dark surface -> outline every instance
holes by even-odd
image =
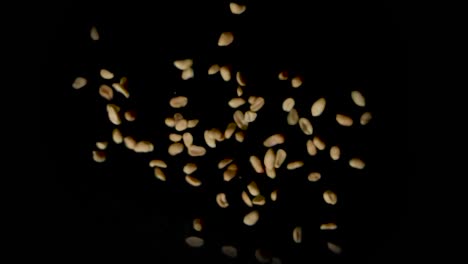
[[[104,5],[83,2],[70,4],[55,24],[57,30],[50,41],[47,67],[43,69],[42,103],[44,141],[48,149],[48,185],[42,216],[48,238],[43,254],[60,259],[61,255],[87,257],[97,255],[105,257],[150,256],[153,263],[178,263],[177,261],[232,263],[219,252],[222,244],[236,244],[241,256],[235,263],[255,263],[254,252],[257,247],[269,248],[286,263],[301,263],[308,261],[346,263],[356,259],[363,263],[384,263],[386,243],[405,243],[397,239],[406,211],[407,157],[406,82],[406,53],[404,40],[389,7],[368,3],[313,4],[307,7],[299,1],[270,5],[247,2],[247,12],[239,17],[229,14],[228,1],[174,3],[159,3],[157,7],[135,3]],[[192,188],[184,182],[181,168],[189,159],[185,156],[170,159],[166,157],[169,130],[162,120],[172,112],[167,102],[174,92],[189,96],[189,107],[183,112],[185,117],[201,119],[194,141],[203,144],[202,128],[218,127],[224,129],[233,112],[225,105],[228,99],[235,96],[235,82],[225,84],[219,76],[207,77],[206,70],[213,63],[229,63],[244,71],[248,81],[246,93],[264,96],[267,103],[249,130],[245,143],[240,147],[232,140],[213,150],[199,162],[201,168],[196,173],[205,182],[202,188]],[[315,134],[342,146],[342,160],[332,163],[326,150],[314,158],[308,158],[306,167],[293,172],[285,171],[274,181],[255,175],[257,182],[268,190],[279,185],[279,201],[272,207],[260,208],[261,219],[253,229],[241,224],[243,215],[248,211],[240,199],[240,189],[253,175],[246,157],[254,153],[262,157],[265,150],[260,144],[266,136],[279,132],[285,133],[292,143],[284,146],[291,158],[304,159],[306,136],[296,127],[287,126],[280,104],[288,96],[295,97],[299,112],[309,117],[310,104],[322,95],[328,98],[327,112],[313,123]],[[101,82],[98,72],[102,67],[111,69],[117,76],[128,76],[131,101],[118,96],[116,102],[126,109],[136,109],[139,117],[135,123],[123,125],[122,131],[140,139],[150,139],[157,143],[155,153],[145,155],[129,152],[123,146],[109,145],[107,163],[95,164],[90,156],[96,141],[110,140],[112,126],[107,120],[104,101],[96,92]],[[334,113],[341,111],[351,115],[356,122],[363,111],[352,104],[349,94],[354,88],[363,91],[374,118],[368,126],[339,127],[334,120]],[[244,159],[239,163],[243,179],[226,184],[215,164],[227,155]],[[207,245],[201,249],[189,249],[184,242],[185,237],[196,233],[190,227],[194,216],[205,219],[205,230],[201,233]],[[165,184],[156,180],[147,164],[153,157],[162,158],[174,169]],[[180,81],[180,72],[172,66],[173,59],[194,58],[195,80]],[[277,80],[277,73],[284,69],[305,75],[304,85],[296,90]],[[214,201],[215,194],[222,191],[239,198],[226,210],[219,209]],[[333,207],[322,204],[321,191],[332,187],[339,195],[339,203]],[[366,171],[350,170],[345,161],[353,155],[363,156],[367,163]],[[228,30],[235,32],[235,42],[229,47],[216,47],[219,32]],[[304,243],[294,245],[291,236],[292,228],[298,224],[304,225]],[[327,251],[325,243],[330,240],[344,247],[343,256],[335,256]],[[88,86],[78,91],[71,88],[72,81],[78,74],[88,78]],[[316,184],[305,180],[310,169],[322,171],[323,179]],[[335,231],[319,231],[320,222],[337,221],[339,228]],[[89,28],[96,24],[102,39],[95,44],[89,37]],[[294,202],[303,197],[305,202]]]

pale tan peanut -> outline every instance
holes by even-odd
[[[188,175],[189,175],[195,172],[197,169],[198,168],[196,164],[194,163],[187,163],[183,168],[183,172]]]
[[[151,160],[149,164],[149,166],[153,168],[153,167],[166,168],[167,168],[167,163],[162,160]]]
[[[258,111],[264,106],[265,102],[264,98],[262,97],[257,97],[253,103],[252,105],[251,103],[250,109],[251,111],[256,112]]]
[[[183,135],[183,140],[184,144],[187,148],[191,146],[193,143],[193,137],[191,133],[187,132],[186,131]]]
[[[230,205],[229,204],[226,197],[225,193],[219,193],[218,195],[217,193],[216,200],[217,204],[222,208],[226,208]]]
[[[236,123],[235,123],[232,122],[228,124],[226,129],[224,133],[224,137],[227,139],[230,139],[234,133],[237,126]]]
[[[245,104],[246,102],[243,98],[237,97],[239,98],[232,98],[228,103],[228,104],[231,108],[235,108],[234,109],[239,107]]]
[[[204,138],[207,145],[211,148],[215,148],[216,146],[216,142],[214,138],[214,136],[212,132],[213,131],[207,130],[205,130],[204,134]]]
[[[244,114],[244,122],[249,123],[250,123],[255,121],[257,117],[257,113],[252,111],[246,111]]]
[[[128,91],[124,86],[119,83],[113,83],[112,86],[116,91],[117,92],[121,94],[125,97],[128,98],[130,97],[130,93]]]
[[[274,167],[272,168],[266,168],[266,174],[269,178],[273,179],[276,178],[276,171]]]
[[[237,171],[233,170],[225,170],[223,173],[223,179],[225,182],[229,182],[230,181],[235,177],[236,177],[237,173]]]
[[[288,98],[284,100],[282,106],[283,111],[288,112],[289,112],[294,108],[295,104],[295,100],[292,98]]]
[[[263,145],[266,147],[270,148],[279,144],[283,144],[285,139],[283,135],[281,134],[275,134],[268,137],[268,138],[264,140]]]
[[[224,135],[220,130],[216,128],[213,128],[210,130],[213,137],[216,141],[220,142],[224,140]]]
[[[206,150],[205,148],[201,146],[191,145],[188,149],[188,154],[193,157],[204,156],[206,154]]]
[[[107,85],[104,84],[100,86],[99,91],[99,95],[103,98],[110,101],[111,100],[113,99],[113,92],[112,88]]]
[[[362,159],[358,158],[353,158],[349,160],[349,164],[352,168],[359,169],[364,169],[366,164],[365,163]]]
[[[188,126],[188,123],[186,119],[183,119],[179,121],[176,121],[175,127],[176,131],[180,131],[179,132],[186,130]]]
[[[151,142],[147,141],[139,141],[135,146],[133,150],[138,153],[148,153],[154,151],[154,146]]]
[[[248,226],[252,226],[256,224],[259,219],[259,214],[257,210],[255,210],[250,212],[244,216],[243,223]]]
[[[252,196],[256,196],[260,194],[259,188],[258,187],[256,183],[254,182],[256,181],[254,181],[250,182],[247,186],[247,188],[249,192]]]
[[[294,170],[300,168],[304,165],[304,162],[302,161],[294,161],[287,164],[287,169],[290,170]]]
[[[112,138],[114,142],[114,143],[119,144],[121,144],[123,141],[123,137],[119,129],[118,128],[114,128],[112,134]]]
[[[362,125],[366,125],[370,122],[372,118],[372,114],[370,112],[366,112],[362,114],[360,118],[360,124]]]
[[[121,86],[122,85],[123,87],[127,87],[128,83],[128,78],[124,76],[122,77],[121,77],[119,82]]]
[[[274,168],[274,164],[276,156],[274,150],[271,148],[267,150],[264,157],[264,164],[266,169],[270,169]]]
[[[90,38],[94,41],[100,40],[98,39],[100,38],[97,28],[95,26],[92,26],[90,32]]]
[[[124,136],[124,143],[127,148],[132,150],[134,149],[136,144],[136,140],[134,138],[130,136],[126,136],[125,138]]]
[[[169,103],[172,108],[180,108],[185,107],[188,103],[188,98],[184,96],[178,96],[170,99]]]
[[[237,92],[237,96],[239,97],[242,96],[243,92],[242,88],[239,86],[236,91]]]
[[[365,107],[366,103],[365,98],[360,91],[359,91],[356,90],[351,92],[351,97],[353,101],[356,105],[361,107]]]
[[[162,170],[159,167],[155,167],[154,170],[154,174],[156,178],[162,181],[166,181],[166,176]]]
[[[188,80],[194,77],[194,70],[192,68],[188,68],[188,69],[183,70],[181,74],[181,79],[184,80]]]
[[[72,88],[76,89],[80,89],[87,85],[87,79],[83,77],[78,77],[76,78],[75,79],[72,84]]]
[[[324,111],[326,106],[326,99],[322,97],[323,98],[320,98],[313,103],[311,107],[311,113],[313,117],[317,117],[321,115]]]
[[[169,134],[169,137],[170,141],[174,142],[178,142],[182,140],[182,135],[177,134],[173,133]]]
[[[237,249],[233,246],[225,245],[227,246],[222,246],[221,250],[223,254],[227,256],[228,257],[232,258],[236,258],[238,254]]]
[[[246,130],[248,126],[248,122],[247,124],[244,120],[244,115],[241,110],[236,110],[233,115],[233,119],[238,127],[243,130]]]
[[[256,172],[257,173],[264,173],[264,171],[261,160],[257,157],[252,155],[253,156],[250,156],[249,160],[253,168]]]
[[[109,80],[114,78],[114,74],[108,70],[106,69],[101,69],[100,72],[100,76],[104,79],[105,79]]]
[[[187,238],[186,237],[185,242],[191,247],[198,248],[203,246],[204,244],[204,240],[201,238],[195,236],[191,236]]]
[[[276,153],[275,161],[274,164],[274,168],[276,168],[276,169],[280,168],[282,164],[283,164],[286,159],[287,155],[286,151],[282,149],[278,149]]]
[[[221,142],[225,140],[225,133],[221,132],[220,130],[216,128],[212,128],[210,131],[210,134],[212,134],[208,136],[212,137],[215,140],[219,142]],[[234,125],[235,127],[235,124]]]
[[[287,123],[290,125],[296,125],[299,121],[299,116],[297,110],[294,108],[288,113],[287,118]]]
[[[321,174],[317,172],[311,172],[310,174],[309,172],[308,179],[309,181],[314,182],[315,182],[321,179]]]
[[[308,135],[312,135],[313,131],[313,129],[312,125],[308,119],[306,118],[300,118],[299,121],[299,125],[304,134]]]
[[[176,123],[180,121],[183,120],[184,120],[184,116],[180,113],[175,113],[173,117],[174,119],[175,124],[178,124]],[[188,124],[187,125],[188,127]]]
[[[321,224],[320,229],[323,230],[333,230],[337,229],[337,225],[334,223],[324,223],[326,224]]]
[[[294,228],[292,233],[293,239],[295,243],[301,243],[302,241],[302,227],[298,226]]]
[[[126,111],[124,114],[124,117],[127,121],[132,122],[136,120],[136,112],[132,110],[128,110],[130,111]]]
[[[301,76],[297,76],[291,79],[291,84],[293,88],[299,88],[303,83],[303,77]]]
[[[329,242],[327,242],[327,246],[329,250],[336,254],[341,254],[342,250],[341,247],[333,243]]]
[[[218,169],[222,169],[224,168],[231,163],[232,163],[233,159],[228,158],[221,160],[218,164]]]
[[[352,118],[348,116],[342,114],[338,114],[337,113],[336,118],[337,123],[341,125],[341,126],[345,126],[347,127],[352,126],[353,122]]]
[[[93,160],[98,163],[101,163],[106,161],[106,153],[104,151],[100,150],[94,150],[92,153]]]
[[[271,253],[261,249],[257,249],[255,252],[255,256],[258,262],[259,262],[264,264],[269,263],[272,261],[271,257]]]
[[[218,46],[227,46],[231,44],[234,40],[234,36],[232,32],[222,32],[218,40]]]
[[[108,142],[106,141],[102,142],[96,142],[96,147],[101,150],[105,150],[107,148],[108,144]]]
[[[221,67],[217,64],[213,64],[213,65],[209,67],[208,72],[209,75],[213,75],[219,72],[220,68]]]
[[[244,203],[249,207],[253,207],[252,201],[251,200],[248,194],[246,193],[248,192],[243,191],[241,195],[241,197]]]
[[[241,5],[233,2],[231,2],[229,6],[230,8],[230,10],[232,14],[239,15],[246,11],[246,7],[245,5]]]
[[[265,205],[266,201],[264,196],[260,195],[257,195],[257,197],[256,195],[252,201],[253,204],[258,205],[260,206]]]
[[[275,191],[272,191],[270,195],[270,199],[273,201],[276,201],[278,196],[278,190],[273,190]]]
[[[252,105],[256,100],[258,98],[255,96],[249,96],[248,101],[248,103]]]
[[[287,71],[281,71],[278,75],[278,79],[283,81],[288,79],[289,75]]]
[[[109,120],[115,125],[119,125],[121,124],[121,120],[118,113],[120,111],[120,107],[114,104],[107,104],[106,108],[108,115]]]
[[[231,181],[237,174],[238,168],[236,164],[232,164],[228,166],[228,168],[224,171],[223,176],[223,180],[227,182]]]
[[[238,71],[236,74],[236,78],[237,82],[240,86],[246,86],[246,82],[244,77],[241,73],[241,72]]]
[[[202,223],[201,219],[197,218],[195,219],[194,219],[192,224],[193,226],[193,228],[194,230],[199,232],[202,231],[203,226]]]
[[[324,150],[326,147],[326,145],[324,141],[320,138],[316,136],[313,139],[313,143],[315,147],[319,150]]]
[[[227,167],[227,170],[233,170],[238,171],[238,167],[237,164],[233,163],[231,164]]]
[[[181,143],[172,143],[168,148],[168,152],[171,156],[175,156],[183,152],[184,148],[184,145]]]
[[[231,70],[229,66],[222,66],[220,69],[220,74],[222,78],[225,82],[227,82],[231,80]]]
[[[177,126],[177,123],[182,120],[184,120],[184,116],[180,113],[175,113],[174,116],[174,121]],[[187,125],[188,127],[188,124]]]
[[[199,121],[198,119],[194,119],[192,120],[188,120],[187,126],[188,128],[192,128],[196,127],[199,122]]]
[[[189,183],[191,186],[198,187],[203,183],[198,179],[192,176],[188,175],[186,175],[185,179],[187,183]]]
[[[173,64],[177,69],[181,70],[185,70],[191,68],[193,64],[193,60],[191,59],[184,59],[182,60],[175,60],[173,63]]]
[[[175,126],[175,122],[174,118],[169,117],[165,119],[165,122],[166,126],[173,128]]]
[[[330,149],[330,156],[332,160],[338,160],[340,157],[341,152],[339,147],[337,146],[332,146]]]
[[[317,149],[315,145],[312,140],[308,139],[306,145],[308,154],[311,156],[315,156],[317,153]]]
[[[326,203],[331,205],[335,205],[337,202],[337,196],[334,192],[330,190],[326,190],[323,194],[323,198]]]
[[[240,142],[241,144],[244,141],[245,137],[245,136],[244,132],[240,131],[239,131],[235,133],[235,137],[236,141]]]
[[[175,113],[174,116],[173,116],[176,123],[184,119],[183,115],[180,113]]]

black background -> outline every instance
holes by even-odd
[[[42,205],[40,227],[47,235],[42,254],[54,258],[100,256],[107,257],[150,256],[155,263],[174,263],[179,260],[197,262],[228,262],[218,251],[222,243],[235,243],[242,252],[238,263],[254,263],[253,252],[257,247],[269,247],[287,263],[320,260],[333,262],[359,260],[364,263],[382,263],[399,258],[389,251],[396,244],[397,252],[405,249],[401,232],[406,214],[406,109],[406,51],[404,34],[392,9],[382,4],[364,2],[304,4],[299,1],[248,3],[246,13],[240,16],[231,15],[226,1],[206,1],[202,3],[175,1],[153,5],[135,2],[122,4],[71,2],[59,9],[49,41],[47,64],[42,70],[41,97],[42,137],[48,151],[46,167],[48,185],[44,192],[47,199]],[[135,109],[139,114],[137,123],[122,129],[138,138],[164,139],[168,133],[162,122],[170,110],[166,102],[175,93],[189,95],[190,101],[187,115],[203,119],[203,128],[216,127],[224,128],[231,113],[224,103],[235,94],[235,85],[228,86],[218,78],[207,78],[206,70],[211,63],[230,63],[245,71],[249,84],[247,92],[264,96],[270,105],[278,105],[287,96],[296,96],[299,112],[306,114],[314,99],[325,95],[329,100],[329,113],[314,124],[315,132],[331,142],[336,142],[366,158],[368,169],[361,173],[349,169],[344,162],[335,167],[325,153],[307,165],[325,171],[330,175],[314,186],[306,181],[306,169],[284,177],[284,201],[272,210],[271,221],[257,227],[255,233],[237,223],[246,211],[233,203],[231,213],[222,215],[214,202],[214,194],[221,189],[228,191],[227,185],[218,180],[197,191],[183,183],[183,174],[174,174],[174,180],[164,184],[155,180],[146,164],[152,156],[131,154],[116,146],[109,147],[109,162],[97,165],[90,160],[95,141],[110,139],[111,127],[106,120],[105,103],[97,94],[98,70],[103,67],[110,69],[119,76],[126,75],[130,80],[131,102],[117,101],[125,107]],[[225,152],[240,157],[264,151],[255,145],[275,130],[305,143],[305,136],[284,124],[285,114],[277,108],[265,108],[265,117],[256,121],[249,131],[252,135],[239,150],[228,144],[208,156],[206,164],[215,164]],[[346,129],[338,127],[333,121],[333,112],[342,111],[356,118],[362,112],[349,101],[349,91],[360,88],[367,97],[368,109],[376,116],[367,128]],[[205,249],[189,250],[183,242],[184,237],[194,232],[190,230],[191,219],[196,215],[206,218]],[[171,65],[174,59],[194,57],[196,79],[184,82],[178,78],[179,72]],[[294,90],[276,79],[277,72],[283,69],[306,76],[304,86]],[[343,197],[335,208],[324,207],[320,199],[320,191],[327,187],[335,187]],[[299,222],[310,228],[302,245],[293,245],[290,235],[293,226]],[[219,32],[232,30],[236,37],[233,45],[223,48],[215,46]],[[324,219],[336,219],[340,229],[328,233],[315,231]],[[328,253],[323,244],[329,239],[343,246],[343,256],[337,257]],[[69,85],[78,74],[88,78],[89,85],[78,92]],[[100,31],[101,40],[94,44],[89,37],[89,28],[95,24]],[[206,169],[201,177],[221,178],[219,171]],[[165,139],[156,150],[156,156],[165,153]],[[186,158],[173,159],[173,167],[181,167]],[[286,151],[301,157],[301,150],[292,147]],[[300,197],[306,197],[307,201],[299,204],[291,202]],[[240,189],[239,183],[228,190]]]

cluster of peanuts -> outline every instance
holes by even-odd
[[[234,75],[238,86],[236,92],[237,96],[226,102],[232,110],[232,119],[224,129],[212,128],[204,130],[204,139],[197,142],[189,131],[198,127],[200,120],[193,117],[189,119],[181,113],[190,101],[186,96],[176,96],[169,99],[169,106],[176,112],[164,120],[164,124],[173,130],[169,135],[170,144],[167,153],[172,157],[185,153],[194,159],[206,155],[207,151],[215,148],[224,141],[233,138],[241,145],[248,133],[249,125],[255,121],[259,115],[263,114],[262,109],[266,103],[264,98],[260,96],[243,97],[247,82],[242,73],[238,70]],[[113,124],[112,141],[116,144],[124,144],[126,148],[137,153],[152,153],[155,145],[149,140],[138,140],[129,135],[123,136],[118,127],[124,122],[132,122],[136,120],[136,111],[130,110],[123,112],[120,107],[112,102],[117,93],[126,98],[130,98],[127,77],[121,77],[118,82],[114,82],[110,85],[102,84],[99,88],[99,95],[107,101],[106,109],[109,121]],[[282,133],[276,133],[264,139],[265,152],[263,156],[251,155],[247,158],[254,172],[260,175],[264,174],[271,179],[276,179],[278,170],[283,166],[288,170],[295,170],[304,166],[304,160],[288,160],[288,153],[280,147],[288,141]],[[280,107],[287,113],[286,121],[288,125],[297,127],[310,138],[304,144],[309,156],[315,156],[318,152],[326,149],[326,142],[315,134],[311,120],[319,118],[326,109],[327,101],[323,96],[311,103],[310,111],[311,117],[300,116],[295,107],[295,99],[290,97],[285,99]],[[266,205],[268,196],[273,203],[278,200],[278,189],[273,190],[267,195],[261,192],[256,182],[252,181],[245,186],[240,196],[245,205],[253,209],[243,217],[243,224],[250,226],[256,225],[260,218],[260,213],[256,208]],[[217,168],[223,171],[223,181],[228,182],[235,178],[239,169],[238,164],[234,159],[227,157],[217,162]],[[192,58],[173,61],[173,65],[181,71],[181,80],[187,80],[195,78]],[[195,175],[198,168],[195,162],[183,164],[182,168],[187,183],[194,187],[200,187],[204,183]],[[165,182],[168,176],[168,164],[162,159],[150,159],[149,165],[153,170],[156,179]],[[230,82],[234,74],[230,65],[212,64],[206,73],[212,76],[219,73],[224,82]],[[281,70],[277,77],[279,81],[290,81],[290,86],[294,89],[302,88],[304,80],[303,76],[290,77],[288,71]],[[91,153],[95,162],[101,163],[106,161],[106,149],[109,142],[96,142],[96,149]],[[231,45],[235,39],[233,32],[221,32],[217,45],[222,48]],[[359,108],[366,108],[366,99],[359,90],[351,91],[350,98]],[[260,263],[282,263],[278,257],[266,256],[259,248],[254,255]],[[338,113],[334,116],[339,126],[348,127],[355,125],[354,119],[344,114]],[[323,193],[323,201],[330,206],[337,204],[339,196],[332,190],[327,189]],[[200,236],[189,236],[184,241],[191,247],[197,248],[204,246],[204,239]],[[222,209],[229,208],[229,197],[224,193],[218,193],[213,199]],[[224,245],[220,251],[229,258],[236,258],[239,250],[233,245]],[[361,158],[355,157],[348,160],[349,166],[354,169],[364,169],[366,165]],[[235,3],[230,3],[230,12],[237,16],[244,13],[248,7]],[[292,238],[295,243],[301,243],[303,239],[302,226],[296,226],[292,231]],[[328,147],[330,158],[335,161],[340,160],[341,150],[338,145]],[[87,85],[87,78],[77,76],[72,85],[73,89],[80,89]],[[101,69],[100,74],[101,78],[110,82],[118,78],[109,70]],[[197,218],[190,222],[196,232],[203,232],[203,219]],[[372,118],[371,112],[363,111],[359,123],[363,126],[368,124]],[[318,182],[322,176],[319,171],[311,171],[307,177],[309,182]],[[338,226],[333,222],[327,222],[320,225],[320,230],[335,230]],[[331,242],[327,242],[327,246],[330,251],[337,254],[341,254],[341,247]],[[99,34],[96,27],[92,27],[90,34],[92,41],[99,41]]]

